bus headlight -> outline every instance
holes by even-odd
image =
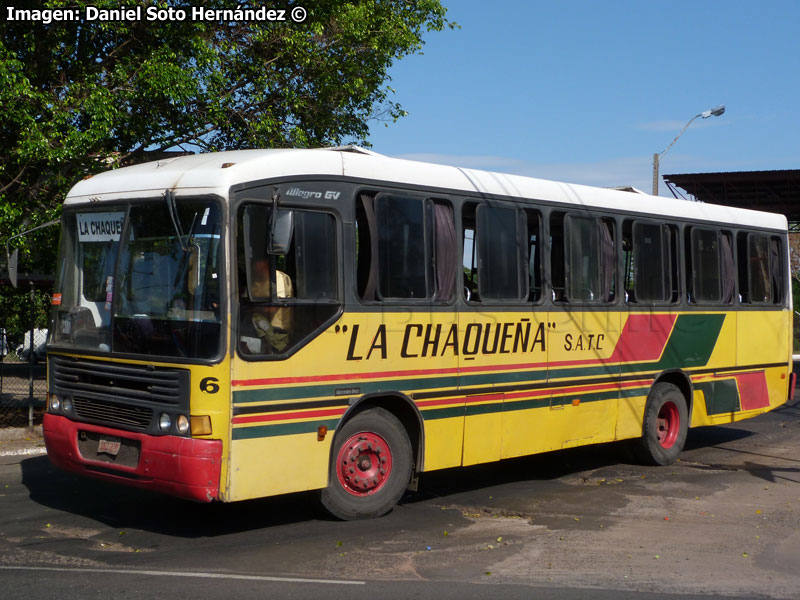
[[[189,430],[190,423],[188,417],[185,415],[179,415],[176,422],[177,427],[179,434],[186,434]]]
[[[59,397],[55,394],[49,394],[49,400],[48,404],[50,412],[57,412],[60,410],[61,404]]]
[[[170,429],[172,421],[170,416],[166,413],[161,413],[159,420],[159,426],[162,431],[166,431]]]
[[[71,412],[73,407],[72,402],[70,398],[65,398],[62,403],[63,411],[66,412]]]

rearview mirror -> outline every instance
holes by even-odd
[[[18,261],[18,257],[19,249],[15,248],[13,252],[9,254],[7,246],[7,259],[8,275],[11,285],[15,288],[17,287]]]
[[[39,230],[61,222],[58,220],[53,220],[10,237],[6,242],[7,266],[8,264],[9,280],[13,287],[17,288],[18,270],[18,247],[12,253],[9,251],[10,245],[9,247],[10,242],[16,238],[22,237],[34,231]]]
[[[277,209],[279,210],[273,210],[270,222],[270,228],[267,252],[273,255],[284,255],[288,253],[293,235],[294,211]]]

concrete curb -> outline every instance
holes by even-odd
[[[23,428],[8,428],[0,429],[0,457],[17,456],[36,456],[46,454],[41,426],[36,426],[32,428],[25,427]]]

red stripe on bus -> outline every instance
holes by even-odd
[[[621,363],[655,361],[661,357],[677,317],[677,314],[638,314],[629,316],[624,326],[614,351],[608,361]]]
[[[765,408],[770,404],[765,372],[754,372],[737,374],[733,377],[737,380],[741,407],[742,411]]]
[[[394,371],[322,375],[318,375],[295,377],[286,377],[240,380],[232,380],[232,386],[236,387],[245,386],[268,385],[299,383],[330,382],[340,380],[348,381],[354,380],[392,378],[427,375],[458,374],[459,367],[450,368]],[[464,368],[460,369],[462,373],[472,370],[484,370],[489,371],[523,369],[542,368],[546,367],[546,363],[538,363],[534,364],[510,365],[496,365],[484,367]]]
[[[313,410],[276,414],[234,417],[232,421],[234,424],[263,422],[283,420],[292,420],[304,418],[331,416],[341,416],[345,411],[344,407],[337,409]]]

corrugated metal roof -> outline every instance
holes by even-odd
[[[800,223],[800,170],[766,170],[764,171],[749,171],[676,174],[664,175],[665,182],[675,192],[676,186],[699,201],[743,208],[748,208],[784,214],[791,223]]]

